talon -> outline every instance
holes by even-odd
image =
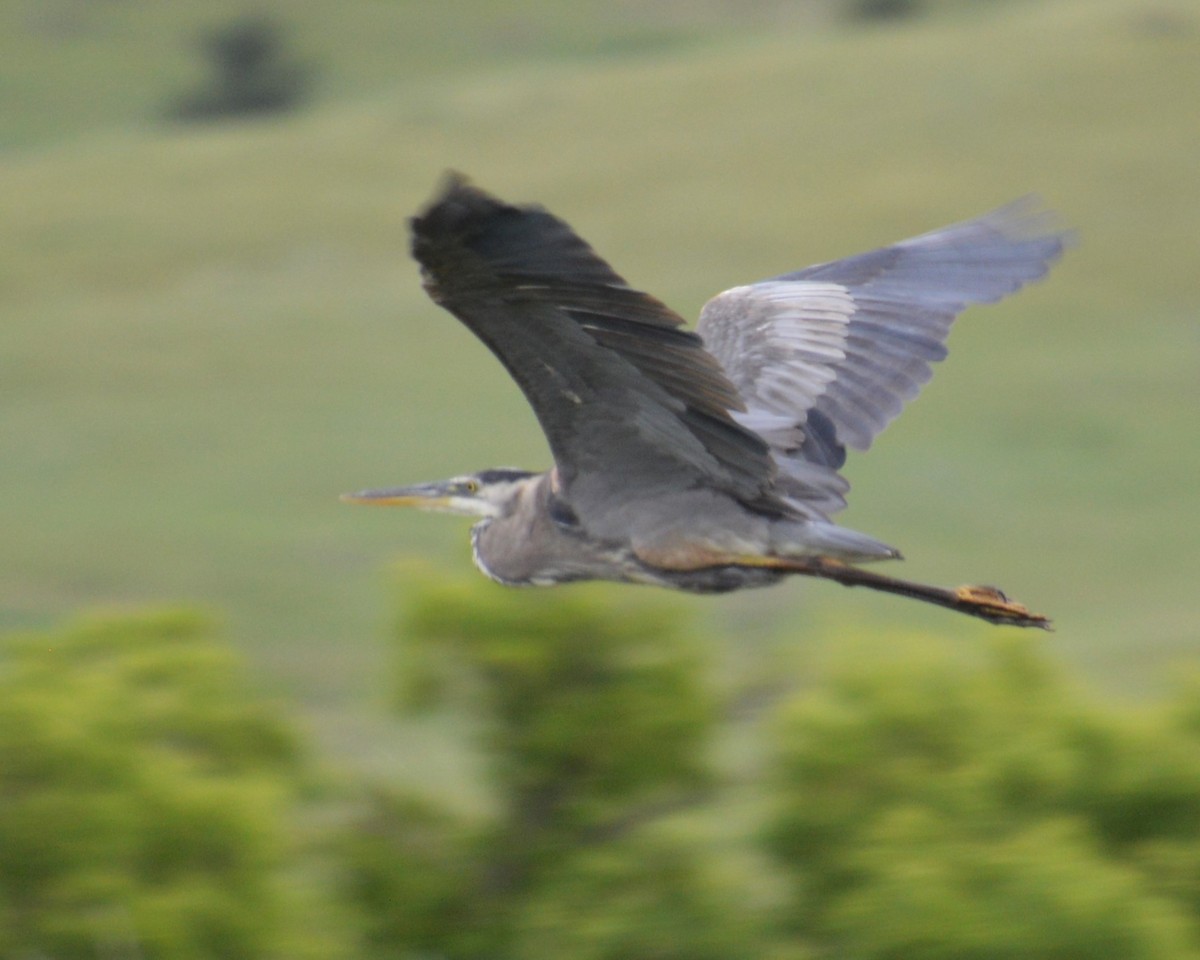
[[[999,588],[981,585],[963,585],[955,589],[956,596],[967,602],[1010,604],[1009,598]],[[1014,605],[1020,607],[1019,603]]]
[[[1050,630],[1052,626],[1049,618],[1043,615],[1031,613],[1027,607],[1015,601],[1010,600],[1002,591],[995,587],[975,585],[964,585],[955,589],[954,594],[960,602],[973,608],[972,612],[995,623],[1004,623],[1021,626],[1035,626]]]

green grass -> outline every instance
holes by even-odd
[[[341,506],[338,492],[504,464],[545,466],[545,446],[516,390],[481,345],[425,299],[406,253],[404,218],[425,200],[444,167],[457,167],[506,198],[539,200],[566,217],[629,278],[692,316],[715,290],[926,230],[1037,190],[1079,231],[1081,243],[1046,283],[997,308],[969,312],[952,338],[952,358],[912,410],[847,470],[855,486],[847,522],[905,550],[904,575],[939,582],[995,582],[1059,622],[1046,644],[1120,692],[1145,693],[1165,682],[1174,663],[1198,655],[1196,564],[1200,330],[1194,90],[1200,89],[1200,18],[1187,2],[1160,2],[1155,22],[1117,0],[990,4],[985,14],[950,10],[887,29],[815,23],[809,28],[726,30],[719,19],[630,21],[544,2],[550,24],[522,46],[494,40],[501,4],[478,4],[479,17],[444,23],[421,4],[343,4],[336,23],[316,3],[287,5],[302,51],[328,66],[325,95],[310,111],[265,123],[156,128],[151,108],[178,90],[191,68],[170,42],[227,5],[178,4],[178,15],[142,18],[146,4],[60,5],[93,23],[86,68],[97,73],[95,113],[69,105],[83,66],[59,56],[0,62],[24,83],[3,156],[0,361],[0,625],[39,624],[81,606],[181,599],[216,608],[273,685],[305,702],[329,743],[352,743],[384,702],[381,633],[391,615],[386,561],[409,553],[466,566],[466,530],[461,521]],[[784,635],[797,644],[844,621],[978,634],[949,615],[822,584],[795,584],[755,595],[687,602],[734,632]],[[0,12],[14,22],[39,6],[8,3]]]
[[[339,5],[317,0],[186,0],[165,4],[150,0],[110,0],[101,4],[70,0],[3,0],[0,4],[0,88],[5,91],[6,122],[0,132],[0,145],[10,146],[64,139],[107,129],[142,132],[163,116],[174,97],[206,79],[208,69],[201,51],[202,40],[215,28],[246,16],[265,17],[283,28],[283,38],[296,57],[319,68],[318,97],[326,105],[369,96],[405,99],[411,84],[439,82],[540,61],[570,63],[644,56],[698,45],[731,32],[744,33],[781,18],[771,0],[747,0],[734,10],[720,0],[693,0],[684,8],[669,4],[613,4],[595,0],[526,0],[518,6],[506,0],[474,0],[452,4],[432,4],[416,0],[357,0]],[[789,13],[784,22],[801,26],[828,16],[829,0],[820,0]]]

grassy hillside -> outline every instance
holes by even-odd
[[[439,5],[413,0],[353,0],[335,5],[319,0],[184,0],[167,4],[151,0],[1,0],[0,5],[0,86],[5,92],[6,123],[0,133],[0,144],[7,146],[46,142],[114,128],[132,132],[157,122],[173,96],[204,81],[207,71],[201,45],[213,29],[246,18],[265,18],[282,28],[282,36],[296,57],[319,68],[318,97],[330,105],[365,96],[396,96],[409,85],[451,80],[464,74],[519,67],[534,61],[572,63],[649,56],[763,29],[764,25],[808,26],[834,17],[844,0],[813,0],[789,4],[749,0],[733,5],[720,0],[693,0],[686,4],[543,0],[481,0]]]
[[[1140,693],[1163,681],[1171,664],[1199,653],[1195,572],[1200,450],[1195,442],[1200,355],[1195,96],[1200,87],[1200,17],[1190,4],[1059,0],[987,5],[986,13],[946,10],[885,29],[791,20],[776,29],[656,21],[639,34],[617,19],[595,37],[659,36],[661,42],[577,45],[588,17],[559,13],[525,45],[482,56],[483,40],[410,5],[346,4],[339,22],[318,30],[314,4],[295,4],[296,32],[308,57],[332,63],[324,99],[306,113],[265,122],[168,129],[147,123],[148,109],[185,81],[179,61],[151,68],[121,51],[152,38],[134,3],[97,6],[117,19],[95,50],[97,120],[64,110],[56,125],[30,107],[79,91],[78,65],[49,60],[20,67],[32,92],[15,118],[0,185],[6,243],[1,265],[0,627],[44,622],[79,606],[183,598],[216,608],[278,686],[305,700],[330,738],[352,737],[369,705],[390,598],[382,571],[390,558],[415,554],[467,565],[466,528],[454,520],[342,506],[338,492],[504,464],[544,466],[546,448],[516,390],[481,345],[425,299],[406,253],[404,218],[424,201],[444,167],[457,167],[506,198],[539,200],[569,219],[623,274],[692,316],[715,290],[922,231],[1037,190],[1079,231],[1081,242],[1051,279],[999,308],[971,311],[951,338],[952,358],[912,410],[847,470],[855,487],[847,522],[903,548],[906,575],[938,582],[992,581],[1058,620],[1048,645],[1119,689]],[[706,616],[796,638],[844,621],[914,625],[975,638],[975,626],[901,602],[799,582],[760,595],[692,601]],[[389,63],[381,35],[409,51]],[[372,37],[355,64],[353,38]]]

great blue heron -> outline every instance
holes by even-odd
[[[546,585],[593,579],[650,584],[705,594],[768,585],[795,573],[905,595],[999,623],[1047,627],[1050,622],[990,587],[938,588],[882,576],[855,565],[900,556],[893,547],[829,520],[844,505],[848,484],[839,473],[847,447],[863,451],[931,376],[930,364],[946,356],[944,341],[955,317],[969,304],[995,301],[1044,275],[1065,248],[1050,216],[1029,199],[895,245],[724,291],[704,306],[695,334],[681,329],[682,319],[657,299],[631,287],[564,222],[538,206],[511,206],[455,175],[450,175],[439,195],[411,222],[413,255],[422,267],[425,290],[489,346],[521,388],[548,439],[555,466],[545,473],[494,468],[440,482],[350,493],[351,502],[413,506],[480,518],[472,530],[473,559],[485,574],[506,585]]]

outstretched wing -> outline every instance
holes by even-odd
[[[846,447],[864,450],[932,375],[931,364],[946,357],[945,339],[956,316],[970,304],[996,301],[1044,275],[1063,250],[1069,236],[1054,229],[1054,217],[1026,198],[986,215],[864,254],[808,268],[720,294],[704,307],[697,329],[748,406],[736,419],[768,440],[781,472],[780,490],[811,512],[825,517],[843,507],[848,486],[837,471],[845,461]]]
[[[775,467],[766,442],[734,421],[729,412],[743,407],[736,391],[697,335],[679,328],[683,320],[655,298],[629,287],[567,224],[538,206],[510,206],[452,174],[435,200],[411,222],[413,256],[420,262],[429,295],[469,327],[498,357],[525,394],[549,442],[565,495],[580,518],[599,526],[616,521],[623,503],[692,486],[708,486],[759,507],[784,509],[770,491]]]

